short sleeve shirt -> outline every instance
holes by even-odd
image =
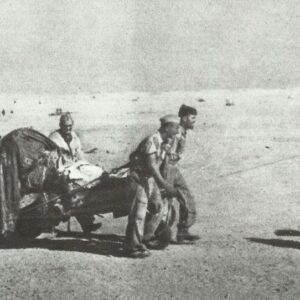
[[[149,155],[154,154],[155,154],[156,158],[157,165],[161,165],[165,158],[166,154],[166,153],[162,146],[163,145],[163,141],[160,132],[156,132],[156,133],[148,137],[141,142],[136,151],[138,153],[144,158]]]

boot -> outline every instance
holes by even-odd
[[[126,256],[130,257],[131,258],[145,258],[149,256],[150,256],[151,253],[150,252],[144,244],[140,244],[133,248],[124,248],[124,249]]]
[[[185,229],[178,229],[177,238],[177,242],[180,243],[185,241],[194,242],[200,239],[200,236],[195,234],[191,234],[188,230],[188,229],[183,228]]]

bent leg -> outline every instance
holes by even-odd
[[[175,178],[174,185],[177,189],[179,194],[179,198],[180,206],[179,212],[180,216],[179,221],[178,228],[183,228],[187,229],[196,223],[196,208],[195,201],[194,197],[188,187],[181,173],[177,167],[176,170],[176,176]]]
[[[170,201],[168,211],[169,209],[167,223],[169,225],[171,232],[171,241],[175,242],[177,238],[178,227],[179,221],[180,207],[179,203],[176,198],[172,198]]]
[[[177,189],[179,195],[177,199],[181,207],[176,206],[173,200],[174,205],[173,206],[174,212],[179,216],[178,225],[179,228],[189,228],[195,223],[196,219],[196,209],[195,200],[186,183],[180,171],[177,166],[173,165],[167,165],[164,171],[166,181]],[[173,231],[177,231],[173,227]]]

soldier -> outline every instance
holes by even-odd
[[[59,129],[53,132],[48,137],[59,146],[63,154],[64,162],[66,166],[70,165],[75,162],[84,158],[84,155],[81,147],[81,143],[79,138],[73,130],[74,121],[70,113],[65,113],[61,115],[59,123]],[[93,214],[84,214],[76,216],[76,217],[82,228],[83,232],[88,233],[96,230],[100,228],[102,224],[100,223],[93,224],[94,218]]]
[[[185,148],[187,133],[188,130],[192,130],[196,121],[197,111],[195,108],[183,104],[180,108],[178,115],[180,118],[180,123],[179,132],[173,140],[171,148],[168,154],[168,164],[165,165],[163,171],[165,180],[177,189],[178,193],[177,202],[173,201],[172,209],[175,214],[175,221],[173,226],[171,226],[172,232],[172,243],[191,243],[199,239],[200,237],[189,232],[189,228],[196,222],[196,209],[195,200],[186,183],[180,171],[177,166],[177,162],[181,159]]]
[[[147,221],[151,222],[151,218],[158,220],[157,215],[161,213],[162,207],[161,189],[170,197],[177,196],[177,191],[173,187],[165,181],[160,172],[160,168],[163,162],[166,157],[167,149],[166,145],[169,139],[173,139],[178,132],[179,126],[179,120],[177,116],[173,115],[167,115],[160,119],[161,123],[161,127],[157,132],[143,140],[131,155],[130,160],[130,174],[136,180],[137,184],[136,196],[132,204],[131,210],[128,219],[128,223],[126,233],[125,250],[130,257],[141,258],[151,255],[144,243],[145,222],[147,207],[149,210]],[[151,234],[147,229],[148,239]]]

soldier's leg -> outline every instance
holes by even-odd
[[[180,228],[184,228],[188,229],[190,227],[195,224],[196,218],[196,206],[194,197],[187,185],[181,173],[177,167],[176,169],[176,175],[174,183],[174,185],[177,189],[179,194],[180,211],[179,209],[180,214],[180,218],[178,226]]]
[[[177,169],[175,178],[174,185],[178,191],[178,199],[180,204],[179,211],[179,218],[177,238],[177,242],[192,241],[198,240],[200,238],[198,235],[192,234],[188,231],[190,227],[195,224],[196,220],[196,208],[195,201],[194,197],[190,191],[179,169]]]
[[[161,196],[160,190],[155,181],[154,178],[149,178],[146,193],[147,191],[149,201],[148,210],[149,210],[147,215],[146,218],[144,234],[144,240],[147,241],[154,237],[156,229],[157,229],[163,217],[163,202]],[[160,203],[160,210],[156,211],[155,207],[157,203]]]
[[[143,244],[144,226],[146,215],[148,202],[148,198],[145,190],[142,185],[138,184],[135,196],[133,200],[132,205],[128,219],[128,223],[126,231],[125,247],[124,247],[128,254],[133,257],[144,257],[150,255],[146,248]]]
[[[176,242],[177,236],[177,232],[178,228],[177,228],[179,221],[179,211],[180,211],[179,207],[179,203],[178,199],[174,198],[172,199],[167,199],[168,203],[167,212],[167,224],[169,225],[171,232],[171,240],[172,242]],[[163,170],[162,171],[164,178],[167,182],[169,184],[174,186],[176,178],[177,173],[177,169],[176,166],[172,165],[165,165]]]
[[[177,239],[178,226],[179,222],[180,207],[179,203],[176,198],[172,198],[169,203],[168,212],[168,217],[167,222],[170,228],[171,232],[171,241],[176,243]]]

